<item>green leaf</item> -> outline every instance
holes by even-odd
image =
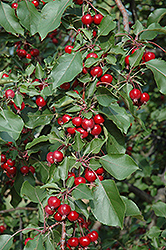
[[[105,107],[109,107],[111,103],[116,101],[116,98],[115,98],[110,90],[104,87],[99,87],[97,88],[96,97],[99,103],[100,104]]]
[[[25,74],[29,76],[32,74],[35,69],[35,66],[32,64],[30,64],[30,66],[29,64],[25,70]]]
[[[76,131],[75,139],[75,143],[72,145],[73,149],[77,152],[81,152],[82,148],[83,148],[84,144],[81,138],[81,134],[80,133]]]
[[[72,195],[73,195],[75,199],[85,199],[89,200],[93,198],[92,192],[86,184],[80,184],[73,190]]]
[[[44,71],[41,66],[39,62],[37,62],[35,73],[36,78],[38,79],[42,79],[44,75]]]
[[[31,129],[33,129],[38,126],[45,125],[49,124],[54,116],[55,115],[50,112],[50,111],[46,109],[47,110],[45,110],[41,113],[39,110],[36,112],[35,113],[29,112],[25,118],[24,116],[26,127],[27,127]]]
[[[32,142],[28,143],[27,144],[25,149],[27,149],[25,150],[29,149],[39,143],[47,141],[49,138],[47,136],[43,135],[39,137],[34,139]]]
[[[143,47],[137,50],[132,54],[131,54],[129,58],[130,66],[131,68],[135,67],[139,65],[141,60],[142,60],[142,57],[144,53],[145,48]]]
[[[40,14],[33,4],[30,2],[26,0],[25,1],[21,1],[18,6],[17,11],[17,15],[20,20],[20,22],[29,32],[30,30],[31,35],[34,35],[38,30],[38,25],[40,21]]]
[[[10,32],[15,35],[15,34],[19,34],[24,35],[24,30],[19,23],[14,11],[9,5],[10,4],[3,3],[1,0],[0,5],[0,25],[8,32]]]
[[[103,36],[105,36],[109,34],[109,32],[113,30],[116,26],[116,22],[112,21],[114,19],[110,16],[105,16],[102,20],[99,26],[97,27],[99,27],[98,32],[98,37]]]
[[[143,216],[142,216],[140,211],[137,205],[131,200],[130,200],[123,196],[121,196],[122,199],[126,206],[126,216],[130,216],[135,217],[138,219],[143,220]]]
[[[160,201],[156,203],[157,204],[152,205],[152,208],[157,216],[164,217],[166,218],[166,204],[163,202]]]
[[[16,103],[16,107],[17,105],[20,109],[21,107],[21,105],[23,101],[23,96],[20,94],[16,93],[14,99],[13,98],[15,105]]]
[[[118,226],[122,228],[123,226],[123,222],[125,214],[125,205],[119,194],[118,190],[113,180],[104,180],[95,188],[93,193],[94,197],[93,201],[91,205],[92,212],[96,219],[100,222],[106,225],[111,226]]]
[[[153,72],[154,76],[156,82],[160,92],[164,94],[166,94],[166,62],[162,60],[156,59],[152,59],[154,60],[151,60],[147,62],[146,63],[147,68],[148,68]]]
[[[83,214],[87,219],[89,216],[89,212],[87,211],[87,207],[85,203],[81,200],[78,200],[74,201],[74,203],[76,207],[76,211]]]
[[[122,180],[128,177],[129,176],[138,169],[138,167],[136,163],[134,161],[130,156],[126,154],[122,155],[117,154],[113,154],[111,155],[106,155],[100,158],[100,162],[106,171],[108,172],[114,177],[119,180]]]
[[[146,29],[148,30],[143,31],[140,36],[140,39],[151,40],[155,38],[159,33],[159,32],[162,33],[166,34],[166,29],[162,27],[157,23],[153,23]]]
[[[142,24],[138,19],[132,27],[134,34],[136,35],[143,30],[144,30],[144,26]]]
[[[24,124],[24,123],[20,116],[19,116],[8,110],[4,110],[0,111],[0,131],[5,132],[9,137],[15,139],[13,140],[17,140],[23,128]]]
[[[72,0],[56,0],[56,1],[48,3],[43,7],[41,13],[41,17],[38,23],[38,29],[42,40],[46,37],[49,32],[52,31],[60,26],[61,20],[61,18],[64,12],[68,6],[72,5]]]
[[[149,16],[147,22],[147,24],[148,26],[153,23],[157,23],[161,21],[160,20],[164,17],[165,14],[166,16],[166,8],[161,8],[154,10]]]
[[[88,68],[89,68],[94,64],[100,60],[97,58],[91,57],[87,59],[86,58],[85,65],[84,66]]]
[[[59,175],[62,180],[66,180],[67,176],[68,176],[68,172],[70,165],[70,158],[66,157],[65,157],[62,163],[60,163],[62,164],[58,166],[59,170]]]
[[[106,58],[105,59],[107,63],[114,65],[116,65],[117,60],[115,56],[111,55],[108,54]]]
[[[0,250],[10,250],[13,243],[13,237],[10,235],[4,234],[0,236]]]
[[[116,103],[112,103],[109,107],[105,107],[101,108],[101,112],[107,116],[108,118],[109,119],[113,121],[121,131],[123,133],[127,133],[128,129],[130,126],[130,116],[123,107],[121,107]]]
[[[27,181],[25,181],[22,186],[21,191],[21,196],[25,196],[29,198],[32,202],[39,203],[44,199],[46,195],[45,190],[40,189],[40,187],[35,187],[35,188]]]
[[[53,89],[55,89],[65,82],[69,82],[74,79],[74,77],[78,75],[82,70],[82,60],[80,51],[75,53],[69,54],[65,54],[60,57],[57,63],[53,68],[51,74],[51,75],[53,79]]]
[[[63,97],[54,104],[54,107],[57,108],[64,107],[74,102],[73,98],[72,98],[68,96],[65,96]]]
[[[31,249],[38,250],[45,250],[44,246],[43,245],[43,239],[42,241],[43,236],[41,234],[39,235],[34,238],[32,239],[34,240],[29,240],[24,248],[24,250],[33,250]]]
[[[154,226],[151,228],[150,229],[147,233],[147,236],[151,239],[153,239],[155,237],[159,237],[159,236],[161,232],[161,230],[156,226]]]
[[[47,239],[45,243],[46,250],[55,250],[55,249],[52,243],[51,242],[50,238],[47,237]]]
[[[102,147],[105,142],[105,140],[103,141],[102,139],[96,138],[92,140],[86,145],[84,152],[84,155],[89,154],[95,154],[99,153]]]

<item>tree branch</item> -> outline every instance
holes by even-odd
[[[1,214],[7,213],[19,210],[33,211],[38,211],[38,208],[30,207],[15,207],[17,208],[13,208],[6,210],[1,210],[0,213]]]
[[[141,199],[147,202],[148,203],[152,203],[153,199],[154,200],[152,196],[147,194],[145,191],[141,190],[138,188],[128,183],[127,184],[129,188],[129,191],[134,193],[136,195]]]
[[[128,14],[126,10],[121,1],[122,0],[115,0],[115,2],[123,16],[123,20],[124,30],[129,33],[129,25],[128,18]]]

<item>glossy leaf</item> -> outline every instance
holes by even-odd
[[[164,94],[166,94],[166,62],[162,60],[156,59],[152,59],[154,60],[151,60],[147,62],[146,63],[147,68],[148,68],[153,72],[155,80],[160,91],[161,92]]]
[[[35,73],[36,78],[38,79],[42,79],[44,75],[44,71],[39,63],[37,63]]]
[[[69,54],[65,54],[59,58],[58,62],[57,63],[53,68],[51,74],[51,75],[53,79],[53,89],[55,89],[62,84],[66,82],[69,82],[74,79],[75,76],[79,74],[82,70],[82,61],[80,52],[76,52],[78,53]]]
[[[67,176],[68,176],[68,172],[70,165],[70,158],[66,157],[65,157],[62,163],[58,166],[59,170],[59,175],[62,180],[66,180]]]
[[[166,29],[162,27],[157,23],[152,23],[148,28],[148,29],[141,33],[140,38],[140,39],[144,39],[151,40],[155,38],[159,33],[163,33],[166,34]]]
[[[73,190],[72,195],[73,195],[75,199],[86,199],[88,200],[93,199],[92,190],[90,190],[86,184],[80,184]]]
[[[138,20],[137,19],[135,23],[132,27],[133,31],[135,35],[136,35],[144,29],[144,27],[140,21]]]
[[[82,148],[83,148],[84,144],[80,136],[80,133],[76,131],[75,140],[74,144],[72,145],[73,149],[77,152],[81,152]]]
[[[106,225],[111,226],[118,226],[122,228],[123,226],[123,221],[125,213],[126,208],[124,203],[120,196],[117,188],[114,181],[112,180],[105,180],[98,184],[98,185],[94,190],[94,198],[92,203],[91,204],[92,213],[98,221]]]
[[[130,200],[123,196],[121,196],[122,199],[126,206],[126,216],[130,216],[135,217],[138,219],[143,220],[143,218],[139,209],[137,205],[131,200]]]
[[[39,143],[44,142],[48,140],[48,137],[44,135],[42,136],[41,136],[37,138],[36,138],[31,142],[27,143],[26,148],[24,149],[29,149]]]
[[[122,180],[128,177],[129,176],[138,169],[138,167],[136,163],[134,161],[130,156],[126,154],[122,155],[117,154],[112,154],[110,155],[106,155],[100,158],[100,162],[106,171],[108,172],[114,177],[119,180]]]
[[[148,27],[151,23],[156,23],[160,22],[160,21],[164,16],[165,14],[166,16],[166,8],[158,8],[160,9],[155,9],[149,16],[147,22]]]
[[[0,235],[0,250],[10,250],[13,243],[13,237],[10,236],[12,235],[2,234],[4,235]]]
[[[41,37],[42,41],[50,31],[52,31],[60,26],[61,18],[66,8],[72,4],[72,0],[56,0],[58,1],[51,2],[46,4],[42,9],[41,13],[41,17],[38,24],[39,24],[38,29],[39,29],[39,33]]]
[[[166,204],[164,202],[160,201],[152,205],[152,208],[157,216],[164,217],[166,218]]]
[[[96,96],[97,99],[100,104],[105,107],[109,107],[111,103],[116,101],[116,98],[115,98],[110,90],[106,88],[102,87],[98,87],[97,89]]]
[[[45,195],[46,195],[44,190],[40,189],[40,187],[38,187],[34,188],[34,187],[30,185],[28,181],[25,181],[22,186],[21,191],[21,195],[24,196],[28,197],[30,200],[36,203],[40,203],[45,197]]]
[[[100,24],[99,23],[98,37],[103,36],[104,36],[108,35],[110,31],[112,31],[116,26],[116,22],[112,21],[114,19],[110,16],[105,16],[102,20]]]
[[[138,66],[139,65],[145,50],[145,48],[143,47],[137,50],[132,54],[130,55],[129,59],[130,63],[130,67],[132,68]]]
[[[89,154],[95,154],[99,153],[102,147],[105,142],[104,140],[97,138],[96,138],[92,140],[86,145],[84,152],[84,155]]]
[[[24,250],[33,250],[31,249],[38,250],[45,250],[44,245],[43,247],[43,242],[42,238],[43,238],[41,234],[37,236],[32,240],[29,240],[24,248]]]

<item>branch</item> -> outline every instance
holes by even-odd
[[[1,209],[0,214],[2,214],[15,211],[20,210],[33,211],[38,211],[38,208],[30,207],[17,207],[15,208],[14,208],[6,210],[2,210]]]
[[[153,199],[153,197],[152,196],[147,194],[145,191],[141,190],[138,188],[128,183],[127,184],[129,188],[129,191],[134,193],[136,195],[141,199],[147,202],[148,203],[152,203]]]
[[[115,0],[116,4],[118,7],[123,16],[123,20],[124,30],[129,33],[129,25],[128,18],[128,14],[126,10],[121,1],[122,0]]]

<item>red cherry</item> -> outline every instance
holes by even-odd
[[[2,75],[2,79],[3,78],[9,77],[9,75],[5,73]]]
[[[63,216],[64,215],[68,215],[70,213],[71,209],[69,205],[67,204],[63,204],[59,206],[61,207],[58,208],[58,212]]]
[[[17,55],[22,58],[26,57],[26,53],[27,54],[25,50],[24,49],[20,49],[17,51]]]
[[[138,48],[136,48],[132,50],[131,54],[134,54],[135,51],[140,49]]]
[[[77,130],[75,131],[78,131],[81,135],[81,137],[82,139],[87,137],[88,136],[88,132],[82,128],[80,127],[75,129]]]
[[[113,79],[112,75],[108,74],[104,74],[101,78],[101,80],[100,78],[101,82],[104,82],[111,83]]]
[[[48,200],[48,205],[52,208],[50,209],[55,209],[61,205],[61,203],[60,199],[55,196],[51,196]]]
[[[72,90],[75,92],[79,95],[79,94],[78,90]]]
[[[49,215],[53,215],[55,211],[54,209],[50,209],[52,208],[48,205],[46,205],[44,209],[46,214]]]
[[[6,160],[6,155],[2,154],[1,155],[1,162],[6,162],[7,158]]]
[[[59,117],[57,121],[59,125],[63,125],[64,123],[62,119],[62,117]]]
[[[103,174],[105,171],[103,167],[98,168],[95,172],[97,172],[95,173],[100,175]]]
[[[90,238],[88,236],[84,236],[79,238],[79,242],[82,247],[86,247],[89,246],[89,245],[91,242]]]
[[[94,58],[98,58],[98,55],[96,53],[92,52],[93,53],[89,53],[86,57],[86,59],[93,57]]]
[[[58,39],[57,38],[53,38],[52,41],[56,46],[58,43]]]
[[[103,124],[105,120],[104,119],[102,115],[98,114],[96,114],[93,118],[95,123],[98,124]]]
[[[39,50],[35,48],[31,50],[30,53],[33,57],[34,57],[38,56],[40,52],[39,51]]]
[[[91,15],[89,14],[87,14],[83,16],[82,17],[81,19],[83,24],[88,25],[92,23],[93,21],[93,19]]]
[[[0,233],[1,233],[5,232],[3,231],[7,229],[6,228],[4,225],[0,225]]]
[[[129,55],[125,57],[125,63],[126,65],[130,65],[129,59],[130,55]]]
[[[97,35],[97,34],[96,30],[93,30],[93,37],[96,37]]]
[[[76,211],[71,211],[68,216],[68,220],[74,222],[72,221],[76,221],[78,219],[79,215]]]
[[[33,175],[35,172],[35,168],[32,166],[31,167],[30,165],[29,170]]]
[[[33,238],[29,238],[31,237],[27,238],[26,237],[24,244],[26,245],[29,240],[33,240]]]
[[[83,224],[85,222],[83,218],[81,217],[79,217],[78,220],[78,222]]]
[[[38,7],[39,5],[39,1],[37,0],[33,0],[32,3],[32,5],[33,3],[35,7]]]
[[[75,125],[77,127],[81,126],[82,122],[82,118],[80,117],[74,117],[72,120],[73,125]]]
[[[61,162],[63,160],[63,156],[64,157],[62,152],[57,150],[53,152],[53,156],[54,162]]]
[[[15,175],[17,171],[17,168],[14,166],[10,167],[6,167],[8,168],[6,169],[9,174],[11,175]]]
[[[27,59],[31,59],[31,54],[28,53],[26,56]]]
[[[13,159],[13,162],[11,158],[10,157],[7,161],[7,164],[10,166],[14,166],[15,162]]]
[[[132,151],[132,147],[130,146],[129,145],[126,149],[126,150],[131,151]]]
[[[100,14],[96,14],[94,17],[94,18],[93,22],[98,25],[99,24],[100,24],[103,18],[104,17]]]
[[[96,179],[97,178],[94,172],[89,170],[90,171],[87,171],[85,175],[85,179],[90,182],[94,182]]]
[[[75,185],[78,185],[82,183],[86,183],[86,181],[84,177],[76,177],[74,181]]]
[[[39,96],[38,96],[36,100],[36,103],[39,108],[40,109],[46,105],[46,102],[43,97]]]
[[[144,55],[144,60],[145,62],[149,61],[153,59],[155,59],[155,54],[152,52],[146,52]]]
[[[29,167],[27,166],[22,166],[20,169],[21,173],[25,175],[28,174],[29,170]]]
[[[135,88],[131,90],[129,94],[129,95],[132,100],[136,100],[140,99],[141,95],[141,91],[139,89],[135,89]]]
[[[91,131],[91,134],[95,136],[98,136],[102,131],[102,129],[100,125],[97,124],[96,123]]]
[[[68,239],[68,245],[72,247],[77,247],[79,243],[79,242],[78,238],[74,237],[72,237]]]
[[[98,175],[99,180],[102,181],[104,179],[102,175]]]
[[[12,3],[11,7],[14,9],[17,9],[18,5],[18,3]]]
[[[18,106],[16,106],[15,102],[13,105],[16,110],[19,111],[23,110],[25,108],[25,104],[26,103],[22,102],[21,106],[21,110]]]
[[[150,97],[149,94],[144,92],[144,93],[141,94],[141,98],[140,99],[141,103],[145,103],[149,101]]]
[[[64,115],[63,115],[62,119],[63,123],[65,123],[69,121],[72,117],[70,115],[66,114]]]
[[[97,240],[98,238],[98,233],[95,231],[93,231],[89,233],[88,236],[90,238],[91,242],[93,242]]]
[[[101,67],[100,66],[96,66],[92,68],[90,72],[90,73],[94,78],[95,76],[100,77],[102,75],[103,71]]]
[[[95,124],[93,118],[89,119],[85,118],[82,120],[82,124],[81,124],[83,128],[89,132],[94,126]]]
[[[69,134],[75,134],[76,132],[76,128],[74,127],[75,128],[69,127],[68,126],[67,131]]]
[[[3,169],[8,170],[6,169],[10,166],[7,164],[7,162],[3,164],[3,167],[1,166]]]
[[[67,82],[60,85],[61,90],[62,89],[67,90],[70,88],[70,83]]]
[[[62,217],[57,211],[54,215],[54,219],[57,221],[61,221],[62,219]]]
[[[65,48],[65,52],[69,54],[71,54],[72,50],[74,47],[70,45],[67,45]]]
[[[53,152],[49,152],[47,155],[47,161],[52,164],[54,163]]]
[[[84,63],[83,62],[83,67],[82,72],[83,74],[87,74],[88,72],[88,68],[84,67]]]
[[[72,172],[68,172],[68,175],[67,180],[71,177],[73,176],[75,179],[75,174]]]
[[[74,0],[72,1],[79,5],[82,5],[83,4],[83,0]]]

